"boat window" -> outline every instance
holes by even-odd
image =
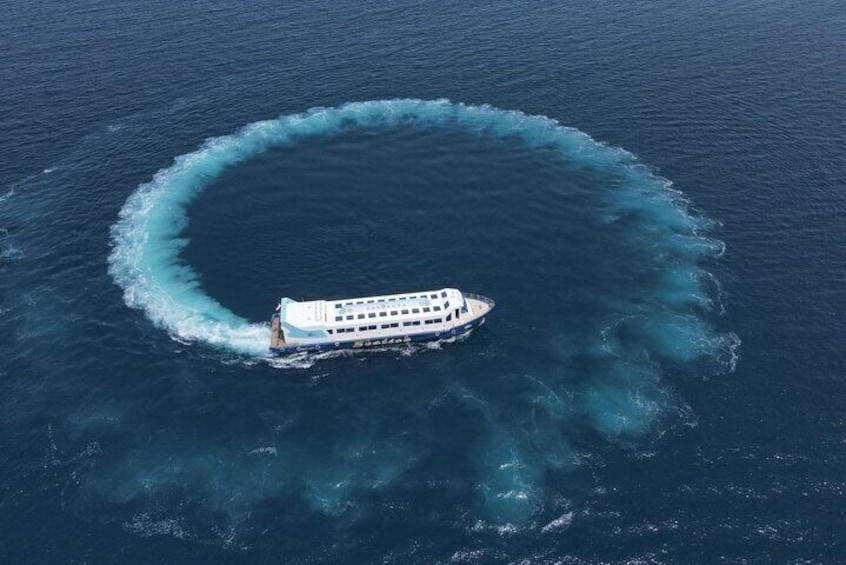
[[[394,316],[398,314],[398,311],[394,310],[389,313],[391,314],[389,315]]]
[[[362,304],[365,302],[361,300],[358,301],[356,301],[356,304]]]
[[[363,319],[365,318],[365,314],[361,313],[363,314],[358,314],[357,317],[359,319]]]
[[[417,321],[413,321],[412,323],[414,326],[418,326],[422,324],[421,323],[418,319]]]
[[[376,317],[376,313],[372,313],[372,312],[368,314],[369,319],[370,318],[374,318]]]
[[[368,330],[376,330],[377,328],[377,326],[375,325],[370,325],[372,326],[368,326]]]
[[[452,317],[452,314],[451,313],[447,315],[446,320],[447,322],[451,321]]]
[[[354,316],[352,315],[347,315],[346,318],[348,320],[353,320],[354,318]]]
[[[381,327],[381,329],[386,329],[390,327],[390,325],[388,324],[382,324]]]
[[[431,293],[430,298],[435,299],[437,298],[437,294],[435,293],[436,294],[432,294]]]
[[[336,316],[335,319],[335,321],[341,321],[343,320],[343,316]]]
[[[342,308],[342,304],[336,304],[333,306],[337,309],[338,309]]]
[[[434,311],[440,311],[442,309],[441,306],[436,305],[434,306],[433,307]]]
[[[444,309],[449,308],[449,301],[447,300],[444,304]]]
[[[403,326],[406,327],[406,326],[410,326],[413,324],[410,322],[403,322]]]
[[[446,298],[447,294],[446,291],[442,291],[441,293],[441,297],[444,298]]]
[[[435,318],[435,323],[441,323],[443,322],[442,318],[437,318],[436,320]]]
[[[418,314],[420,313],[420,309],[418,308],[413,308],[411,313]]]
[[[334,333],[332,329],[329,329],[327,330],[329,334],[333,334]]]
[[[367,326],[362,326],[357,329],[360,331],[367,331]]]
[[[392,328],[396,328],[400,325],[397,323],[391,323],[390,326]]]
[[[387,316],[387,312],[381,311],[383,312],[379,312],[379,316],[381,317],[385,317]]]
[[[408,314],[409,312],[409,310],[407,309],[400,310],[402,311],[400,312],[404,315]]]
[[[423,312],[430,312],[431,310],[431,308],[429,307],[423,307]]]

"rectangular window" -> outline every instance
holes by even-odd
[[[342,308],[342,304],[335,304],[334,308],[338,309]]]
[[[377,326],[375,325],[370,325],[369,327],[368,325],[368,330],[376,330],[377,328]]]
[[[426,312],[430,312],[431,310],[431,308],[429,307],[423,307],[423,309],[422,309],[424,313]]]
[[[392,328],[396,328],[400,325],[397,323],[391,323],[390,326]]]
[[[379,312],[379,317],[385,317],[387,316],[387,312],[381,311],[383,312]]]
[[[334,333],[332,329],[329,329],[327,330],[329,334],[333,334]]]
[[[365,314],[361,313],[363,314],[358,314],[357,317],[359,319],[363,319],[365,318]]]
[[[437,298],[437,294],[432,294],[431,293],[430,298],[435,299]]]
[[[443,319],[441,318],[437,318],[435,321],[435,323],[443,323]]]
[[[364,331],[367,331],[367,326],[362,326],[357,329],[362,332]]]
[[[405,327],[410,326],[413,324],[410,322],[403,322],[403,326]]]
[[[352,315],[347,315],[346,318],[348,320],[353,320],[354,318],[354,316]]]
[[[337,321],[341,321],[343,320],[343,316],[336,316],[335,319],[336,323]]]
[[[413,321],[412,324],[415,326],[420,326],[421,324],[421,323],[418,319],[417,321]]]
[[[433,307],[434,311],[441,311],[441,306],[436,305]]]
[[[410,310],[405,309],[401,310],[402,311],[400,312],[404,315],[408,314]]]
[[[374,318],[376,317],[376,313],[372,313],[372,312],[368,314],[368,318]]]
[[[398,311],[394,310],[393,309],[390,313],[391,316],[394,316],[398,314]]]
[[[391,326],[388,324],[382,324],[381,327],[381,329],[387,329]]]
[[[447,294],[446,291],[442,291],[441,293],[441,297],[444,298],[446,298]]]
[[[420,309],[418,308],[413,308],[412,311],[413,314],[418,314],[420,313]]]

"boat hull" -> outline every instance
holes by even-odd
[[[400,345],[414,343],[430,342],[463,337],[485,323],[485,315],[449,330],[433,332],[406,334],[401,333],[389,336],[382,336],[372,339],[359,339],[343,341],[312,343],[291,344],[283,347],[270,347],[271,355],[280,356],[305,352],[324,352],[340,350],[360,350]]]

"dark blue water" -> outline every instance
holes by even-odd
[[[846,343],[846,125],[846,17],[839,2],[800,5],[766,2],[513,4],[321,3],[283,8],[270,3],[14,3],[0,25],[0,384],[0,561],[11,563],[117,562],[459,563],[844,563]],[[267,320],[280,295],[309,300],[443,287],[482,293],[498,300],[487,325],[464,342],[337,357],[266,358]]]

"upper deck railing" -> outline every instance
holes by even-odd
[[[492,308],[495,306],[495,301],[492,299],[478,294],[467,292],[462,292],[463,296],[467,298],[475,299],[487,304]]]

